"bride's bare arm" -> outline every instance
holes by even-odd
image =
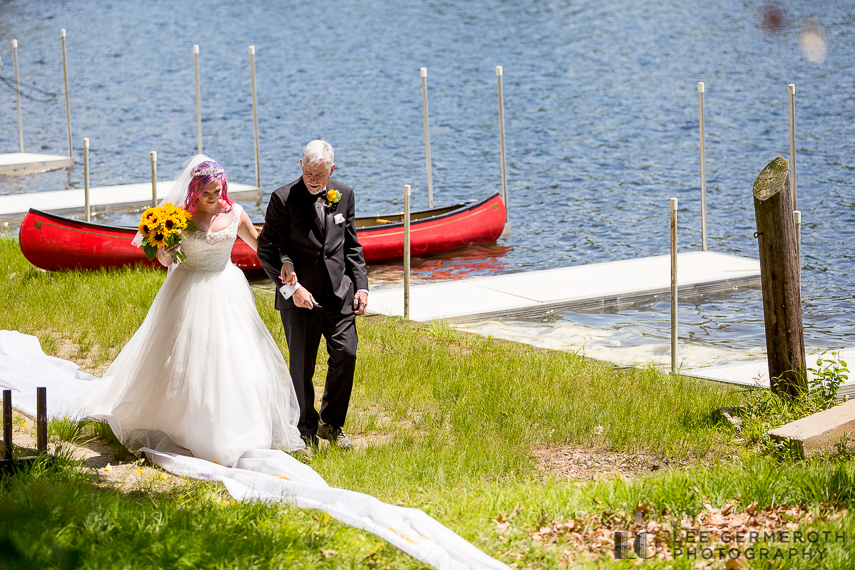
[[[258,247],[258,233],[245,211],[242,210],[240,216],[240,222],[238,228],[238,234],[253,250],[257,251]]]

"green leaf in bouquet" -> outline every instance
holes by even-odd
[[[146,256],[148,260],[152,260],[157,256],[158,248],[149,244],[147,240],[144,240],[141,247]]]
[[[195,222],[191,219],[190,218],[187,222],[187,228],[183,231],[190,232],[194,232],[198,231],[198,227]]]

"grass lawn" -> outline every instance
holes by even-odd
[[[375,495],[384,501],[420,508],[498,559],[520,568],[629,567],[638,560],[612,560],[612,531],[648,529],[659,553],[643,567],[696,568],[699,561],[710,567],[794,568],[852,568],[855,564],[851,518],[842,515],[855,504],[855,465],[847,456],[802,462],[770,454],[761,429],[749,437],[711,418],[712,409],[743,404],[757,395],[682,377],[671,377],[652,370],[619,369],[572,355],[459,333],[443,325],[418,327],[390,317],[359,318],[360,343],[354,391],[346,429],[358,444],[349,454],[322,447],[310,463],[330,484]],[[0,480],[0,567],[303,568],[423,568],[421,564],[371,535],[332,521],[320,513],[279,506],[233,503],[221,485],[181,479],[130,458],[115,458],[99,427],[54,424],[54,439],[72,440],[56,464]],[[101,375],[141,322],[165,275],[147,270],[82,273],[45,273],[26,263],[14,239],[0,239],[1,327],[38,336],[46,353],[78,362],[84,370]],[[715,543],[689,543],[693,529],[710,529],[721,543],[722,529],[763,531],[751,545],[754,558],[720,559]],[[284,334],[270,295],[256,294],[259,313],[287,358]],[[827,540],[793,542],[793,534],[813,531]],[[321,355],[315,381],[322,384],[325,360]],[[72,449],[89,451],[87,460],[71,458]],[[15,429],[26,435],[25,420],[18,416]],[[107,460],[116,471],[103,471]]]

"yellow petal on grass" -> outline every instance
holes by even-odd
[[[139,474],[142,474],[143,473],[143,469],[139,468],[135,471]]]
[[[104,471],[107,472],[111,472],[113,468],[111,465],[111,464],[108,463],[106,467],[104,467]]]
[[[21,427],[28,427],[28,423],[23,423],[22,422]]]
[[[328,513],[324,513],[324,515],[321,522],[324,523],[328,522],[330,519],[330,517]]]

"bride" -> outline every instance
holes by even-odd
[[[229,259],[237,235],[256,250],[258,233],[241,207],[228,198],[228,179],[221,165],[204,155],[195,155],[177,176],[168,195],[163,201],[184,207],[191,215],[199,231],[184,233],[180,246],[187,258],[183,263],[173,263],[170,250],[160,250],[158,260],[170,270],[141,326],[111,365],[102,379],[76,402],[88,416],[107,420],[120,440],[131,449],[147,447],[158,450],[188,453],[232,467],[246,450],[278,448],[293,452],[305,447],[298,430],[299,408],[287,365],[257,311],[251,290],[241,271]],[[134,242],[139,247],[142,237],[138,234]]]

